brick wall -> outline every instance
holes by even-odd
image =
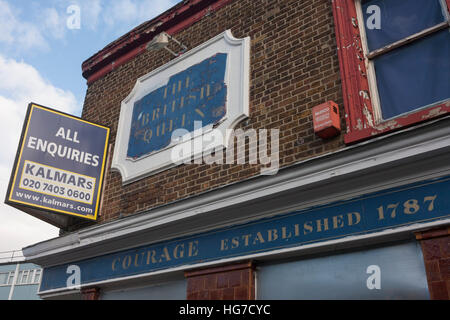
[[[424,257],[425,265],[427,276],[428,285],[430,293],[430,298],[434,300],[450,300],[450,227],[441,229],[424,232],[416,233],[416,238],[420,240]]]
[[[237,126],[242,129],[280,129],[280,167],[339,149],[344,146],[342,136],[324,141],[313,134],[311,108],[330,100],[334,101],[341,107],[340,114],[344,114],[331,4],[330,0],[310,0],[306,1],[290,0],[237,0],[211,13],[198,22],[174,35],[191,49],[199,45],[227,29],[231,29],[233,36],[240,38],[251,36],[250,119]],[[97,224],[148,210],[152,208],[201,193],[260,174],[260,165],[193,165],[176,167],[126,186],[122,186],[120,174],[113,172],[108,173],[101,212]],[[160,50],[141,54],[88,86],[83,112],[83,118],[112,127],[110,142],[114,143],[122,100],[126,98],[134,86],[137,79],[174,58],[164,50]],[[79,229],[85,225],[75,225],[72,229]],[[345,131],[345,122],[342,118],[342,126]]]
[[[223,267],[219,267],[208,269],[198,270],[184,273],[187,280],[187,300],[255,300],[255,282],[254,267],[252,263],[247,263],[237,264]]]

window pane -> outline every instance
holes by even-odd
[[[326,299],[339,300],[351,299],[358,300],[381,299],[390,300],[429,300],[429,295],[426,274],[420,244],[413,242],[396,244],[385,247],[368,248],[356,251],[303,259],[295,261],[286,261],[275,264],[260,265],[258,273],[258,299],[267,300],[322,300]],[[369,290],[367,286],[367,280],[369,276],[367,270],[370,265],[375,265],[379,267],[381,272],[381,290]]]
[[[0,273],[0,285],[5,285],[7,282],[8,277],[9,273]]]
[[[40,270],[36,270],[35,278],[34,279],[34,283],[40,283],[40,281],[42,270],[38,269]]]
[[[378,89],[383,117],[383,119],[388,119],[396,116],[449,98],[450,94],[450,33],[447,28],[441,31],[408,45],[392,51],[378,57],[374,58]]]
[[[19,271],[18,278],[17,276],[16,284],[21,284],[21,280],[23,276],[24,271]]]
[[[380,48],[438,24],[446,20],[439,0],[368,0],[362,2],[362,7],[367,37],[369,52]],[[373,11],[367,11],[368,8],[374,5],[380,8],[380,20],[379,29],[374,28],[370,29],[373,21],[370,17],[375,17]]]
[[[15,272],[10,272],[8,279],[8,285],[12,285],[14,277]]]
[[[25,284],[29,281],[28,280],[29,270],[25,271],[23,271],[23,274],[21,278],[20,277],[21,281],[18,283]]]

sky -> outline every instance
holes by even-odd
[[[2,252],[20,249],[58,236],[59,229],[4,204],[7,189],[28,103],[33,102],[80,117],[87,87],[86,81],[82,76],[81,66],[84,61],[124,34],[140,24],[155,17],[180,1],[178,0],[0,0],[0,161],[0,258]]]

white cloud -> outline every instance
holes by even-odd
[[[14,8],[9,5],[6,1],[0,0],[0,42],[11,46],[15,46],[27,50],[34,47],[41,48],[47,48],[48,45],[42,34],[40,29],[35,25],[17,18],[19,12]]]
[[[130,22],[136,19],[138,15],[138,10],[137,6],[133,1],[129,0],[122,0],[118,1],[113,1],[107,8],[103,17],[106,24],[111,26],[118,22]]]
[[[4,0],[0,0],[0,44],[6,45],[8,49],[21,52],[36,48],[41,49],[49,49],[51,40],[64,40],[70,32],[67,28],[67,21],[70,16],[66,9],[71,5],[76,5],[80,7],[80,15],[81,29],[97,31],[106,26],[106,32],[122,33],[156,16],[176,4],[179,0],[96,0],[53,0],[44,4],[33,2],[28,6],[17,7],[12,4],[15,2],[8,2]]]
[[[46,8],[42,10],[42,15],[43,25],[44,31],[48,32],[53,38],[58,39],[63,39],[65,35],[66,27],[66,17],[61,15],[55,8]]]
[[[3,204],[2,200],[5,196],[17,148],[28,103],[33,102],[48,106],[72,114],[79,115],[80,107],[73,93],[57,88],[44,79],[34,67],[23,62],[5,58],[0,53],[0,133],[2,149],[0,155],[0,220],[0,251],[20,249],[25,246],[58,236],[58,229],[26,214]]]
[[[103,18],[106,24],[109,26],[115,25],[117,23],[138,24],[150,20],[179,2],[178,0],[115,0],[109,5],[105,7]]]
[[[101,0],[84,0],[79,2],[81,10],[81,14],[82,28],[86,27],[91,30],[97,30],[99,22],[99,18],[103,10]]]

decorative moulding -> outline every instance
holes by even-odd
[[[234,38],[229,29],[222,33],[184,54],[138,79],[133,89],[127,98],[122,101],[114,154],[112,162],[112,169],[120,172],[123,184],[129,184],[145,177],[150,176],[178,165],[187,159],[180,159],[175,163],[171,157],[174,147],[180,148],[186,145],[195,146],[201,145],[202,148],[193,147],[193,153],[189,157],[198,158],[205,152],[219,148],[227,148],[230,136],[226,134],[228,129],[234,129],[237,124],[249,116],[249,82],[250,60],[250,37],[240,39]],[[154,150],[137,158],[130,158],[128,151],[130,136],[132,131],[133,113],[136,102],[167,85],[170,78],[198,65],[217,54],[226,54],[227,58],[226,63],[224,81],[227,89],[224,116],[216,123],[203,127],[201,131],[191,132],[165,146],[158,150]],[[226,139],[220,142],[208,135],[212,134],[213,125]]]

